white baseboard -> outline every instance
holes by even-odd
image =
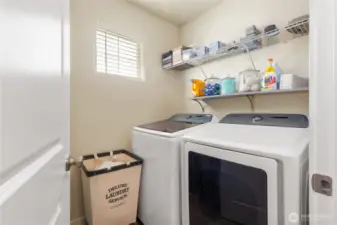
[[[78,218],[74,220],[72,220],[70,224],[73,225],[88,225],[86,224],[86,220],[83,216],[82,218]]]

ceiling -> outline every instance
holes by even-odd
[[[216,5],[223,0],[127,0],[157,15],[158,16],[163,18],[177,25],[181,25],[192,20],[208,10]]]

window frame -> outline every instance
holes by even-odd
[[[95,37],[95,67],[96,73],[99,73],[107,75],[114,75],[127,78],[137,79],[141,78],[141,47],[139,43],[135,41],[128,37],[126,37],[117,33],[112,32],[108,30],[100,28],[96,28]],[[121,58],[126,59],[123,57],[121,57],[119,50],[120,46],[120,42],[124,42],[122,41],[129,42],[135,45],[136,55],[135,65],[136,67],[136,74],[131,74],[123,73],[120,71],[121,59],[120,61]],[[118,72],[111,72],[109,71],[108,60],[108,55],[112,55],[113,54],[109,54],[108,48],[107,50],[109,38],[108,40],[108,35],[109,35],[117,39],[117,54],[114,54],[117,59],[117,64]],[[104,64],[104,72],[103,70],[99,70],[98,65],[99,58],[98,57],[99,53],[98,46],[98,38],[99,34],[97,33],[103,33],[104,35],[105,36],[101,35],[99,36],[104,37],[104,54],[103,52],[104,58],[103,56]],[[130,59],[130,62],[134,60]]]

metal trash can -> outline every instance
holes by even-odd
[[[83,193],[84,199],[86,220],[89,225],[128,225],[136,222],[141,172],[143,160],[139,157],[126,150],[119,150],[115,151],[85,156],[83,157],[82,176]]]

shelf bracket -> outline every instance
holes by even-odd
[[[200,106],[202,110],[202,113],[205,113],[205,107],[202,105],[201,101],[197,100],[198,99],[193,99],[193,101],[197,102]]]
[[[255,110],[253,99],[253,96],[249,95],[246,95],[246,96],[250,102],[251,107],[251,111],[254,112]]]

